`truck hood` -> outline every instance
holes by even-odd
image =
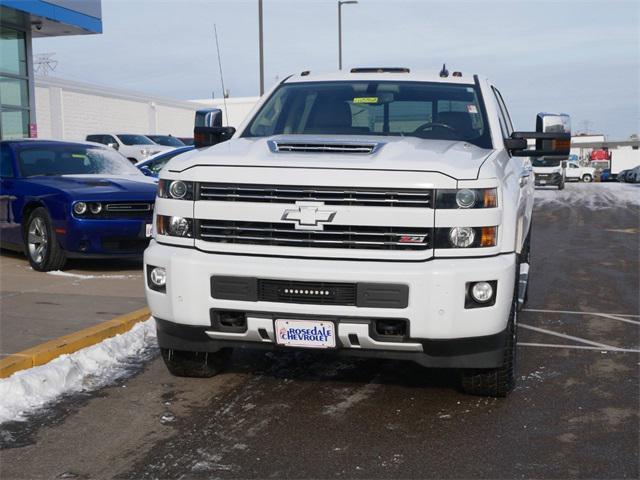
[[[474,179],[478,177],[479,169],[493,150],[484,149],[462,141],[428,140],[410,137],[368,136],[351,136],[280,135],[267,138],[236,138],[214,146],[185,153],[171,160],[166,168],[174,172],[182,172],[192,167],[212,165],[219,166],[305,168],[379,170],[432,172],[442,173],[456,179]],[[358,153],[321,149],[311,152],[278,151],[278,146],[286,143],[300,145],[328,145],[332,148],[339,145],[375,145],[373,153]]]

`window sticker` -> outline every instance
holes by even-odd
[[[468,104],[467,107],[467,109],[468,113],[473,114],[477,114],[478,112],[476,105],[472,104]]]
[[[72,154],[71,156],[74,158],[80,159],[84,160],[86,157],[85,155],[81,154]]]
[[[373,104],[378,103],[378,97],[356,97],[352,100],[354,104]]]

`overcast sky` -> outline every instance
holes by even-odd
[[[640,130],[640,4],[637,0],[588,2],[576,0],[541,1],[464,1],[359,0],[359,4],[343,6],[343,66],[405,66],[421,70],[438,70],[445,61],[449,69],[489,76],[502,91],[518,130],[533,129],[537,111],[561,111],[571,114],[574,132],[585,130],[586,121],[590,132],[606,133],[611,139],[623,139]],[[104,34],[34,40],[34,53],[55,52],[59,64],[54,76],[144,92],[148,94],[180,99],[204,98],[222,95],[212,25],[217,24],[226,87],[234,97],[259,94],[257,0],[102,0]],[[304,70],[325,71],[337,70],[337,0],[264,0],[265,78],[266,88],[291,73]]]

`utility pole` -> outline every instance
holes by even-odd
[[[339,70],[342,70],[342,28],[341,11],[342,5],[347,4],[356,4],[359,2],[356,0],[339,0],[338,3],[338,44]]]
[[[264,95],[264,63],[263,40],[263,0],[258,0],[259,31],[259,61],[260,83],[260,96]]]

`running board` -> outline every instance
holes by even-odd
[[[518,285],[518,303],[521,308],[524,303],[529,277],[529,264],[523,262],[520,266],[520,271]]]

